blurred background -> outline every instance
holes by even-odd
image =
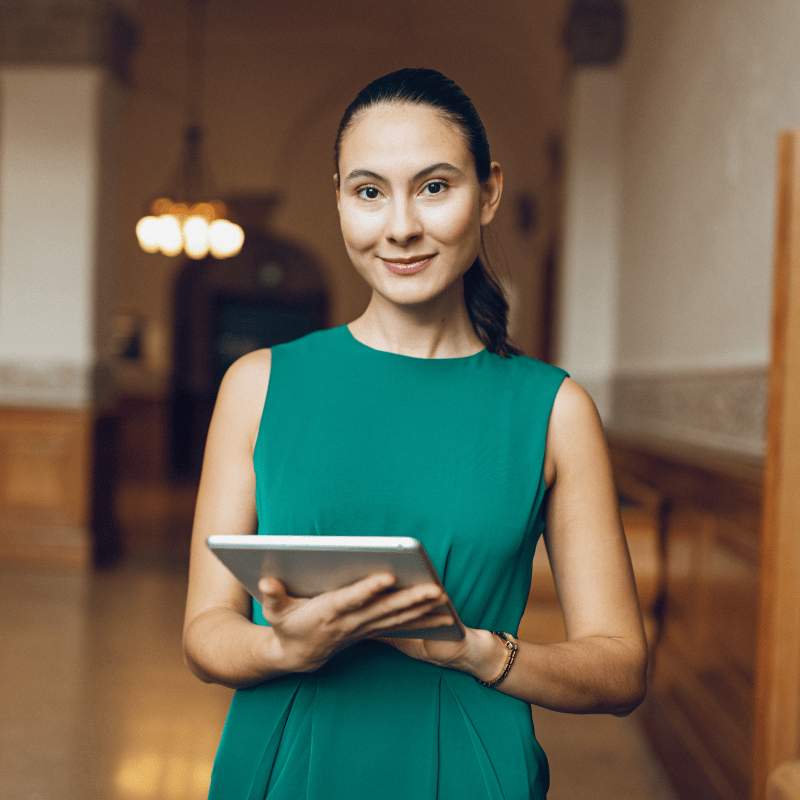
[[[354,319],[369,299],[341,243],[333,189],[332,143],[342,111],[366,82],[402,66],[432,66],[455,80],[474,101],[506,178],[503,204],[487,240],[488,254],[511,299],[511,333],[526,354],[561,365],[591,392],[606,424],[653,657],[649,698],[631,720],[559,720],[542,712],[536,724],[553,764],[554,797],[764,798],[769,774],[800,757],[800,645],[797,469],[789,447],[799,434],[798,228],[795,139],[778,137],[800,121],[800,6],[791,0],[755,4],[742,0],[511,0],[492,6],[472,0],[340,0],[175,0],[0,0],[0,614],[2,702],[0,797],[201,797],[230,693],[195,682],[180,664],[179,634],[192,514],[206,429],[224,368],[245,352]],[[243,231],[242,248],[229,257],[139,243],[137,221],[173,210],[177,226],[212,199],[194,217],[222,217]],[[545,553],[538,552],[523,636],[543,642],[564,636]],[[800,778],[773,778],[770,798],[785,798]],[[178,209],[150,204],[159,197],[187,204]]]

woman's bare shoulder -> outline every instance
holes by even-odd
[[[578,383],[568,377],[563,381],[555,398],[551,414],[551,422],[553,426],[568,432],[574,430],[575,425],[599,423],[599,415],[593,400],[587,391]]]
[[[271,364],[271,349],[265,348],[250,352],[236,360],[226,372],[224,380],[238,388],[251,389],[256,388],[265,380],[269,379]]]
[[[229,430],[234,426],[241,429],[247,434],[247,438],[253,441],[257,431],[266,398],[271,368],[271,351],[267,349],[260,349],[247,354],[236,360],[227,370],[219,390],[214,415],[223,426]]]
[[[553,482],[559,467],[589,451],[605,448],[605,439],[600,418],[594,402],[589,394],[581,385],[569,378],[565,378],[558,391],[554,401],[548,426],[545,465],[546,480],[548,487]]]

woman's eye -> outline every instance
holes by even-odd
[[[429,183],[424,187],[424,191],[430,195],[434,195],[442,193],[446,189],[446,184],[441,181],[434,181]]]
[[[357,190],[356,194],[363,199],[372,200],[377,199],[380,194],[379,190],[375,187],[371,186],[366,186],[368,187],[363,187]]]

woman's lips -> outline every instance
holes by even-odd
[[[381,259],[389,270],[396,274],[410,274],[418,272],[427,267],[432,260],[433,256],[428,256],[418,260],[410,261],[406,260],[401,262],[386,260],[388,259]]]

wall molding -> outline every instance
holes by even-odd
[[[0,64],[92,64],[106,67],[123,81],[127,81],[130,74],[130,62],[138,36],[137,28],[120,4],[106,0],[60,0],[56,3],[43,0],[30,0],[25,3],[0,0]]]
[[[611,388],[611,416],[610,429],[625,436],[671,442],[759,458],[764,457],[766,442],[767,396],[769,367],[723,370],[643,374],[618,374],[613,377]]]
[[[88,366],[69,361],[44,359],[35,362],[15,361],[0,361],[0,406],[13,406],[47,408],[79,409],[109,403],[113,394],[113,373],[110,365],[103,363]]]

